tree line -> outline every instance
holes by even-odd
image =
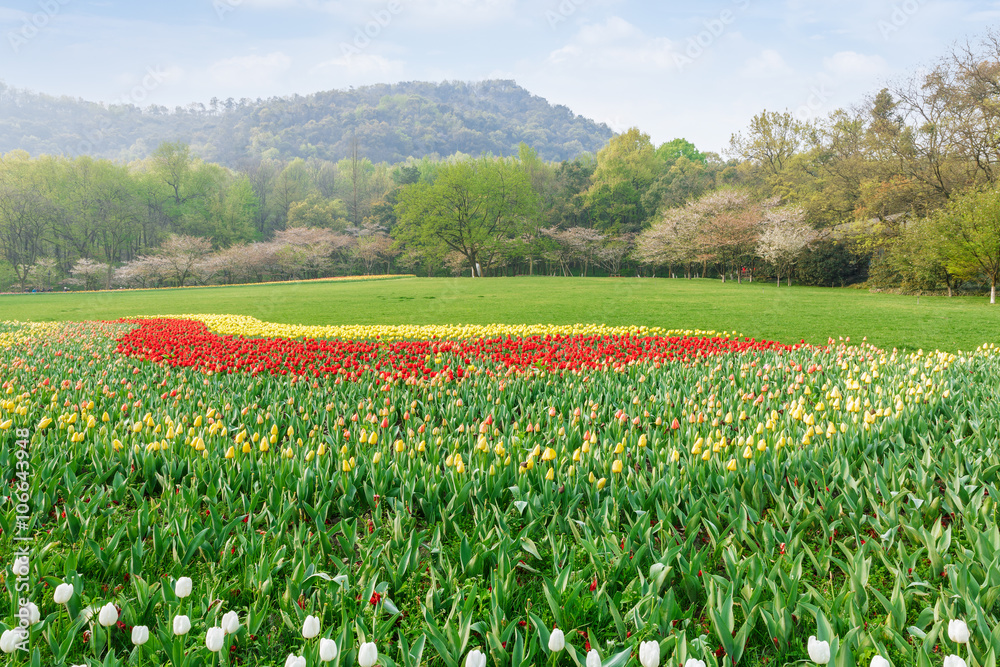
[[[931,68],[818,120],[802,120],[787,112],[763,111],[731,139],[726,156],[701,151],[682,138],[657,146],[637,127],[615,136],[597,152],[558,162],[546,161],[526,142],[511,156],[453,154],[449,157],[374,163],[355,140],[342,160],[259,158],[232,168],[200,160],[186,143],[164,143],[149,157],[125,164],[85,157],[32,157],[15,150],[0,162],[0,280],[20,288],[146,286],[284,279],[352,273],[403,272],[425,275],[636,275],[753,280],[948,292],[991,290],[993,301],[1000,272],[1000,131],[1000,35],[991,31],[977,41],[957,45]]]

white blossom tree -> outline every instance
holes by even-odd
[[[775,266],[777,275],[777,284],[780,288],[782,272],[786,275],[790,284],[791,270],[801,252],[815,237],[816,232],[805,221],[805,210],[800,207],[783,207],[770,209],[765,212],[762,231],[758,240],[757,252],[762,258]]]

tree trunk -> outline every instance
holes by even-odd
[[[777,287],[780,288],[781,283],[780,276],[780,272],[777,277]]]
[[[997,281],[996,276],[993,276],[991,280],[991,291],[990,304],[996,304],[996,285]]]

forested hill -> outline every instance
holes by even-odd
[[[133,104],[104,105],[67,97],[54,97],[0,85],[0,153],[20,148],[34,154],[88,155],[127,160],[146,157],[163,141],[187,142],[204,159],[235,167],[247,157],[295,158],[316,157],[335,161],[352,155],[356,136],[358,154],[377,162],[397,163],[409,157],[446,156],[456,153],[514,155],[521,141],[531,145],[543,159],[561,161],[601,149],[613,135],[607,126],[579,116],[564,106],[555,106],[506,79],[473,83],[456,82],[434,83],[410,82],[263,100],[219,100],[170,109],[160,106],[141,107]]]

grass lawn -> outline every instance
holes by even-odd
[[[586,323],[734,330],[749,336],[791,342],[824,343],[828,337],[849,336],[858,342],[863,337],[882,348],[969,350],[985,342],[1000,342],[1000,306],[991,306],[985,298],[920,297],[874,294],[861,290],[778,286],[768,283],[723,284],[714,280],[695,280],[524,277],[475,280],[407,278],[382,282],[304,283],[153,291],[0,295],[0,319],[41,321],[113,319],[137,315],[200,313],[246,314],[268,321],[305,324]]]

